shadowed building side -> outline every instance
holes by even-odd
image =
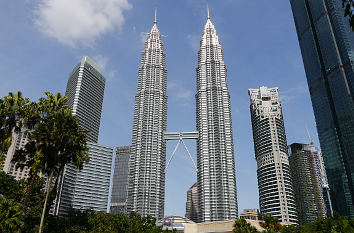
[[[129,167],[129,163],[131,155],[131,146],[124,146],[122,147],[117,147],[116,152],[116,156],[114,164],[114,172],[112,184],[112,190],[110,208],[110,213],[115,214],[127,214],[127,195],[128,185]]]
[[[354,35],[348,21],[348,18],[344,17],[344,11],[341,0],[290,0],[302,55],[305,70],[315,117],[318,134],[328,179],[332,199],[333,209],[342,215],[350,218],[354,218]]]
[[[194,222],[198,222],[198,190],[197,183],[193,184],[187,192],[186,210],[185,217],[193,221]]]
[[[289,158],[291,174],[293,184],[296,203],[299,224],[302,225],[308,222],[312,222],[320,218],[325,218],[325,209],[322,195],[322,191],[319,174],[317,172],[317,163],[316,159],[314,155],[307,144],[294,143],[289,146],[290,154]]]

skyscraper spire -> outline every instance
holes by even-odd
[[[210,15],[208,3],[207,5],[207,19],[210,19]]]
[[[155,15],[154,20],[154,24],[157,24],[157,8],[155,8]]]

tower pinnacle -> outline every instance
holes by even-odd
[[[157,24],[157,8],[155,8],[155,15],[154,20],[154,24]]]
[[[209,7],[207,3],[207,19],[210,19]]]

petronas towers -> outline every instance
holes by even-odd
[[[160,219],[163,217],[164,205],[165,179],[166,144],[163,138],[163,134],[166,130],[167,118],[167,97],[166,93],[167,85],[167,73],[165,61],[165,55],[160,33],[155,19],[154,24],[146,40],[144,49],[142,53],[141,62],[138,72],[138,85],[135,100],[132,142],[132,155],[130,165],[128,195],[128,211],[134,211],[144,215],[148,214]]]
[[[215,28],[208,14],[208,18],[203,32],[198,55],[198,65],[196,69],[197,75],[196,110],[197,122],[197,130],[199,133],[199,138],[197,141],[197,157],[198,169],[197,178],[199,198],[199,214],[198,218],[200,222],[216,221],[237,218],[238,214],[237,205],[233,139],[230,103],[230,97],[227,82],[227,72],[223,57],[223,52]]]
[[[232,125],[230,105],[230,96],[228,90],[226,68],[218,36],[208,14],[208,18],[203,32],[198,55],[196,104],[196,126],[199,136],[197,140],[197,168],[198,205],[199,211],[198,222],[204,222],[233,219],[238,217],[237,204],[236,185]],[[167,125],[167,74],[164,51],[160,33],[158,29],[155,16],[154,24],[146,40],[138,73],[138,85],[135,100],[132,143],[132,155],[130,165],[128,195],[128,211],[134,211],[144,215],[151,215],[159,219],[163,218],[164,214],[166,143],[164,137]]]

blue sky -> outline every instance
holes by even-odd
[[[288,143],[309,141],[305,129],[305,124],[318,145],[316,128],[302,61],[289,1],[280,0],[264,1],[233,0],[53,0],[15,0],[3,2],[0,11],[0,95],[5,96],[9,92],[22,91],[23,95],[35,100],[42,96],[45,91],[65,93],[68,76],[83,55],[88,55],[102,67],[102,73],[107,79],[100,130],[99,143],[110,146],[130,145],[131,141],[134,102],[137,80],[137,74],[145,33],[150,31],[153,24],[154,8],[158,9],[158,28],[163,35],[168,73],[168,131],[190,131],[195,129],[195,101],[197,53],[202,30],[206,21],[206,5],[209,4],[211,18],[219,35],[227,68],[233,122],[238,200],[240,213],[245,208],[258,208],[258,191],[249,106],[248,88],[257,88],[263,85],[270,87],[279,86],[282,103]],[[183,216],[185,212],[186,191],[196,180],[195,170],[185,150],[181,146],[171,163],[166,176],[166,190],[165,215],[177,214]],[[167,147],[167,159],[169,158],[176,144],[172,140]],[[195,142],[189,141],[187,145],[196,158]]]

